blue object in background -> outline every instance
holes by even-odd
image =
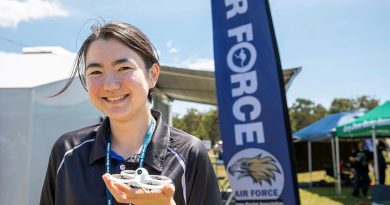
[[[305,127],[293,133],[294,140],[303,141],[309,141],[311,142],[316,141],[320,141],[328,139],[335,137],[336,127],[350,122],[364,114],[365,110],[361,109],[362,110],[356,110],[337,113],[328,115]]]
[[[224,162],[235,199],[240,202],[264,202],[276,204],[300,204],[293,155],[291,151],[292,141],[288,113],[281,67],[268,1],[264,0],[227,0],[223,1],[213,0],[212,5],[213,29],[216,87],[218,102],[220,129],[224,147]]]

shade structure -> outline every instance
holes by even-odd
[[[371,137],[374,143],[374,158],[375,174],[376,182],[380,181],[379,180],[378,169],[378,154],[375,148],[377,144],[376,139],[378,137],[390,137],[390,101],[387,101],[386,103],[371,110],[361,117],[351,122],[341,126],[337,127],[336,134],[339,139],[346,138],[364,138]]]
[[[335,135],[336,127],[343,124],[353,121],[354,119],[363,115],[365,110],[361,109],[359,110],[347,111],[328,115],[313,123],[293,133],[294,140],[301,141],[308,141],[310,142],[326,140],[334,137]]]
[[[162,92],[164,96],[168,97],[168,99],[175,100],[179,100],[216,105],[217,103],[214,72],[214,71],[197,70],[193,70],[173,67],[167,66],[161,66],[159,79],[157,83],[157,89]],[[288,68],[283,70],[283,78],[286,91],[287,90],[296,76],[300,73],[302,67],[295,67],[293,68]]]
[[[388,101],[382,105],[375,108],[368,112],[363,116],[351,122],[341,126],[337,127],[336,135],[341,138],[349,138],[368,137],[372,137],[372,130],[375,129],[376,137],[386,137],[390,136],[390,101]]]
[[[337,167],[339,159],[339,152],[338,147],[335,147],[333,138],[335,137],[336,127],[343,124],[353,121],[354,119],[363,115],[365,111],[364,109],[355,110],[342,112],[328,115],[313,123],[304,128],[301,129],[293,134],[294,141],[306,141],[308,144],[308,170],[310,174],[310,181],[311,183],[312,161],[312,155],[311,142],[322,141],[327,140],[331,140],[332,156],[334,175],[334,177],[337,177],[338,173],[334,172],[339,169]],[[340,183],[337,183],[335,188],[337,193],[341,193]]]

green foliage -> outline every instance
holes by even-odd
[[[353,99],[341,98],[337,98],[332,101],[331,106],[329,110],[330,113],[337,113],[345,111],[354,110],[355,108],[355,101]]]
[[[364,95],[355,99],[343,98],[337,98],[332,101],[329,111],[323,106],[308,99],[298,98],[289,109],[290,122],[292,133],[320,119],[328,114],[351,110],[355,110],[361,108],[365,108],[369,110],[379,105],[379,100]],[[184,131],[200,138],[201,139],[206,139],[216,141],[220,139],[218,112],[216,108],[203,113],[194,108],[187,110],[187,114],[181,117],[177,116],[173,116],[173,126]]]
[[[342,98],[335,98],[332,102],[329,111],[329,113],[335,113],[363,108],[370,110],[375,107],[379,105],[379,100],[364,95],[362,96],[354,99]]]
[[[173,119],[173,126],[186,132],[191,134],[194,133],[195,130],[197,130],[200,124],[202,116],[200,112],[194,108],[192,108],[187,110],[187,114],[180,118],[178,116],[174,116]]]
[[[356,98],[335,98],[332,102],[329,111],[324,107],[320,104],[316,104],[316,103],[310,100],[302,98],[298,98],[289,109],[290,122],[292,133],[312,123],[329,114],[337,113],[345,111],[355,110],[362,108],[369,110],[379,105],[379,100],[364,95]]]
[[[378,106],[379,104],[379,100],[374,98],[372,98],[364,95],[356,99],[356,108],[367,108],[365,109],[370,110]]]
[[[218,115],[218,111],[217,109],[213,109],[205,113],[205,114],[202,119],[202,127],[203,125],[207,138],[205,139],[209,139],[213,141],[218,141],[220,138],[219,120]]]
[[[327,114],[327,110],[320,104],[316,104],[312,101],[307,99],[302,98],[298,98],[289,109],[290,120],[291,124],[291,128],[292,132],[294,132],[302,128],[323,117]]]
[[[195,136],[196,136],[203,140],[205,139],[209,140],[216,141],[220,139],[218,113],[217,109],[212,109],[207,112],[202,113],[197,110],[193,108],[187,111],[187,114],[182,117],[177,116],[173,116],[173,126]]]

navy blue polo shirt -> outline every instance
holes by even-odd
[[[107,117],[101,124],[95,125],[71,132],[65,134],[59,138],[53,146],[50,156],[47,170],[41,194],[40,205],[84,205],[88,204],[101,205],[106,205],[107,200],[106,195],[106,187],[102,178],[106,171],[105,162],[107,139],[106,135],[109,124],[109,120]],[[152,110],[152,114],[156,122],[156,126],[146,152],[144,167],[151,175],[162,175],[171,178],[175,188],[175,192],[173,198],[177,205],[218,205],[222,204],[221,198],[216,177],[206,149],[201,141],[197,138],[177,129],[170,127],[162,120],[160,112]],[[111,152],[111,174],[121,173],[122,169],[130,170],[134,170],[138,168],[138,163],[125,161],[123,158],[114,152]]]

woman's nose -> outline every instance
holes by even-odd
[[[116,90],[120,88],[120,79],[114,74],[107,73],[105,77],[103,86],[104,90],[109,91]]]

